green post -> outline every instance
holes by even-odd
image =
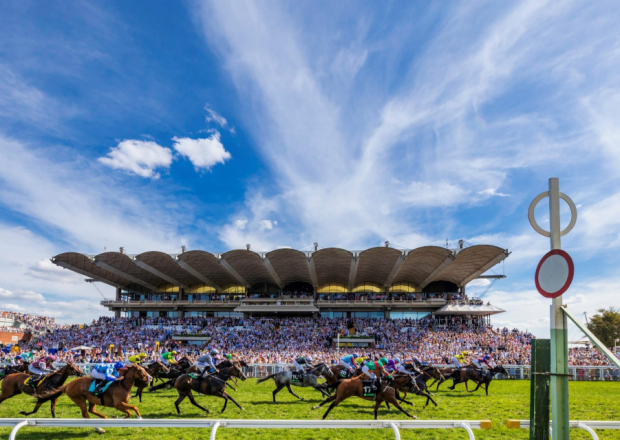
[[[551,363],[551,348],[549,339],[533,339],[531,349],[531,387],[530,410],[530,440],[549,440],[550,380],[549,374]]]

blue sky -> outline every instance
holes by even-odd
[[[598,308],[617,304],[618,252],[620,245],[620,60],[619,5],[613,2],[464,2],[456,3],[366,2],[84,2],[72,5],[23,1],[0,4],[0,294],[4,307],[54,314],[61,321],[76,322],[104,314],[97,292],[75,275],[51,265],[48,257],[70,249],[91,254],[124,246],[130,254],[154,249],[177,253],[182,245],[218,252],[251,244],[254,250],[270,250],[280,246],[303,248],[313,244],[361,249],[388,241],[405,248],[459,241],[496,244],[513,252],[504,265],[508,279],[496,283],[485,298],[509,311],[495,319],[496,324],[548,333],[548,303],[535,292],[532,275],[549,242],[529,228],[526,213],[530,200],[546,188],[548,177],[559,177],[561,188],[579,207],[579,222],[562,243],[576,261],[576,278],[566,300],[574,311],[592,313]],[[544,204],[536,211],[541,225],[547,219]],[[486,289],[470,286],[471,294]]]

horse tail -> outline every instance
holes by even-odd
[[[168,387],[172,385],[176,380],[177,379],[172,379],[158,385],[150,387],[149,390],[149,391],[153,392],[152,391],[163,389]]]
[[[278,373],[273,373],[275,374],[272,374],[262,378],[259,378],[256,383],[259,384],[270,379],[274,378],[274,376]]]
[[[32,396],[38,398],[37,403],[43,403],[54,400],[58,398],[64,394],[65,392],[66,385],[58,389],[53,389],[41,395],[37,395],[35,394]]]

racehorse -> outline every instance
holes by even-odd
[[[438,391],[440,385],[446,381],[447,379],[451,378],[454,373],[457,370],[454,368],[449,367],[445,368],[437,369],[442,376],[443,377],[440,379],[435,378],[435,380],[427,387],[431,388],[436,382],[437,384],[436,391]]]
[[[378,416],[378,410],[382,403],[392,404],[407,416],[415,419],[417,417],[410,414],[401,407],[396,398],[396,391],[391,385],[391,381],[385,384],[380,381],[378,387],[377,393],[371,396],[367,396],[364,389],[364,382],[358,378],[342,380],[338,386],[335,394],[329,397],[324,401],[312,408],[312,410],[320,408],[327,403],[332,402],[322,419],[325,419],[332,409],[343,401],[351,397],[357,397],[371,401],[375,401],[374,415],[375,421]],[[414,392],[413,388],[415,385],[412,378],[408,378],[409,392]]]
[[[233,361],[226,359],[215,365],[215,369],[219,370],[230,367],[234,365],[238,366],[241,370],[244,367],[248,368],[248,364],[243,360],[237,360]],[[201,372],[195,364],[186,370],[185,374],[193,374],[200,375]],[[228,380],[234,382],[237,386],[236,377],[234,376],[230,376]],[[238,390],[228,383],[228,386],[234,391]]]
[[[37,401],[34,409],[30,412],[21,411],[20,414],[25,415],[30,415],[36,413],[42,404],[49,400],[42,399],[42,395],[55,391],[65,383],[69,376],[76,376],[81,377],[83,374],[78,367],[71,363],[67,364],[55,372],[47,376],[37,384],[36,388],[24,383],[32,376],[25,373],[16,373],[8,375],[1,384],[0,403],[10,398],[22,393],[37,397]],[[55,417],[55,413],[56,399],[51,402],[51,411],[52,417]]]
[[[149,390],[150,392],[166,388],[172,388],[176,379],[182,375],[187,373],[191,369],[195,366],[187,356],[183,356],[176,364],[171,364],[168,372],[160,372],[151,384]],[[156,385],[154,386],[157,380],[164,381],[162,384]],[[164,379],[169,379],[165,381]]]
[[[148,375],[154,378],[161,372],[167,373],[170,371],[161,361],[157,360],[144,368]],[[136,395],[131,397],[138,397],[141,403],[143,389],[149,385],[149,382],[143,382],[137,379],[135,383],[137,390]]]
[[[244,410],[234,398],[225,391],[227,380],[231,377],[237,377],[244,381],[246,377],[238,365],[232,365],[232,366],[220,369],[219,373],[215,373],[199,379],[193,379],[189,374],[185,374],[176,379],[174,386],[178,390],[179,397],[175,402],[175,406],[179,415],[180,411],[179,405],[185,398],[189,398],[190,402],[195,406],[208,413],[210,411],[197,403],[193,395],[192,390],[201,394],[210,395],[223,398],[225,402],[221,412],[223,413],[227,406],[229,400],[233,402],[240,410]]]
[[[26,373],[30,374],[28,368],[28,367],[30,363],[28,362],[24,362],[24,363],[17,365],[9,365],[5,368],[4,369],[0,369],[0,381],[1,381],[6,377],[11,374],[20,373]]]
[[[467,391],[469,392],[474,392],[478,390],[483,383],[487,397],[488,395],[488,388],[494,376],[499,373],[509,376],[509,374],[501,364],[487,370],[471,367],[465,367],[461,369],[457,377],[453,377],[455,383],[448,389],[454,390],[454,388],[458,383],[465,382]],[[467,389],[467,380],[471,380],[477,383],[477,387],[471,391]]]
[[[427,398],[426,402],[423,408],[426,408],[431,401],[437,408],[437,403],[433,400],[431,395],[426,387],[425,377],[424,373],[414,378],[407,374],[401,374],[394,376],[393,382],[390,384],[394,387],[396,398],[402,402],[412,405],[412,403],[406,400],[407,394],[411,392],[415,394]],[[403,391],[404,396],[400,399],[399,391]],[[428,378],[431,378],[429,374]]]
[[[324,396],[328,396],[331,395],[318,384],[317,380],[319,376],[330,377],[334,374],[324,363],[321,363],[301,374],[301,380],[297,381],[293,381],[293,376],[294,372],[290,371],[281,371],[262,378],[258,379],[256,383],[259,384],[270,379],[274,380],[277,388],[273,392],[273,402],[276,403],[276,394],[286,387],[289,393],[301,400],[303,400],[303,398],[294,393],[291,387],[293,385],[303,387],[312,387]]]
[[[135,412],[138,419],[142,418],[138,408],[128,403],[134,383],[138,381],[148,382],[152,379],[144,369],[137,365],[133,366],[119,370],[124,379],[113,382],[103,394],[97,396],[89,391],[91,384],[95,379],[91,377],[84,377],[74,380],[62,388],[62,389],[43,398],[45,400],[58,399],[64,392],[80,408],[83,418],[90,418],[88,412],[102,418],[108,418],[103,414],[96,411],[97,404],[106,407],[112,407],[126,414],[125,418],[131,418],[131,409]],[[86,404],[88,401],[88,411]]]

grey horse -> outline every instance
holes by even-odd
[[[284,371],[278,372],[257,380],[257,385],[269,379],[274,379],[277,387],[273,392],[273,402],[276,403],[276,394],[286,386],[289,392],[300,400],[304,399],[292,391],[291,386],[292,385],[303,387],[312,387],[316,390],[322,393],[322,395],[327,397],[330,395],[321,389],[317,381],[318,377],[322,375],[331,377],[333,374],[330,369],[323,363],[321,363],[302,374],[298,381],[293,381],[293,376],[294,372],[290,371]]]

